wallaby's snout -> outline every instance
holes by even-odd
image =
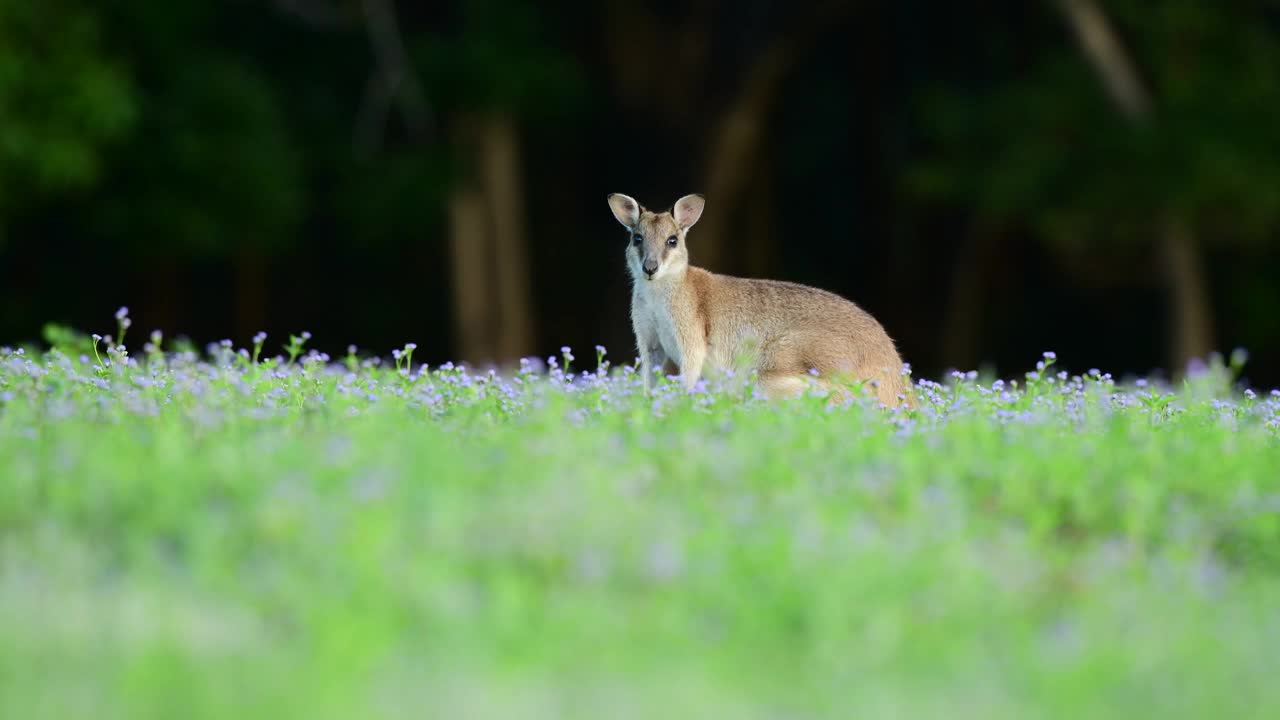
[[[659,263],[657,259],[650,257],[646,257],[643,262],[643,271],[650,279],[659,270]]]

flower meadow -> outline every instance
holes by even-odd
[[[382,359],[356,351],[335,358],[308,348],[309,334],[197,349],[153,335],[134,346],[124,308],[108,338],[52,328],[47,349],[0,349],[0,718],[42,718],[983,718],[1280,718],[1280,687],[1272,679],[1280,634],[1280,394],[1237,386],[1242,355],[1214,362],[1181,384],[1061,371],[1052,352],[1012,378],[958,372],[914,382],[915,407],[888,410],[856,396],[765,401],[749,377],[723,377],[688,391],[670,379],[646,397],[634,363],[597,348],[583,360],[569,350],[504,371],[421,364],[411,343]]]

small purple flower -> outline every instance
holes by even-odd
[[[312,335],[309,331],[304,331],[300,334],[300,338],[305,341],[311,339]]]
[[[1191,358],[1186,365],[1186,375],[1190,378],[1195,378],[1200,377],[1209,372],[1209,367],[1202,358]]]
[[[256,345],[260,345],[264,343],[267,337],[267,335],[264,331],[260,331],[253,336],[253,343]]]
[[[1136,379],[1135,385],[1140,388],[1144,388],[1148,387],[1149,383],[1147,379],[1143,378]]]
[[[405,350],[411,352],[417,349],[417,344],[410,342],[405,345]]]
[[[123,321],[129,315],[129,310],[127,306],[121,306],[115,314],[115,318],[120,321]]]
[[[1056,353],[1052,351],[1047,351],[1043,353],[1043,358],[1047,361],[1055,361],[1057,358]]]

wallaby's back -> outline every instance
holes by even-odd
[[[815,370],[819,379],[844,377],[877,383],[877,396],[887,405],[896,406],[907,392],[902,360],[891,338],[876,319],[847,298],[822,289],[786,281],[732,277],[690,267],[688,279],[697,294],[702,296],[709,359],[717,366],[727,367],[744,352],[756,355],[753,364],[762,377],[812,377]]]

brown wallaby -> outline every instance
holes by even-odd
[[[891,408],[908,399],[908,383],[903,374],[903,364],[895,345],[879,322],[855,304],[835,294],[796,283],[726,276],[689,265],[685,236],[702,214],[705,201],[700,194],[685,195],[667,212],[653,213],[625,194],[609,194],[608,202],[617,220],[628,230],[627,263],[633,281],[632,316],[646,392],[651,391],[653,374],[669,360],[678,366],[684,386],[692,389],[706,369],[757,371],[763,391],[770,397],[800,394],[811,381],[837,391],[845,379],[874,385],[880,401]]]

